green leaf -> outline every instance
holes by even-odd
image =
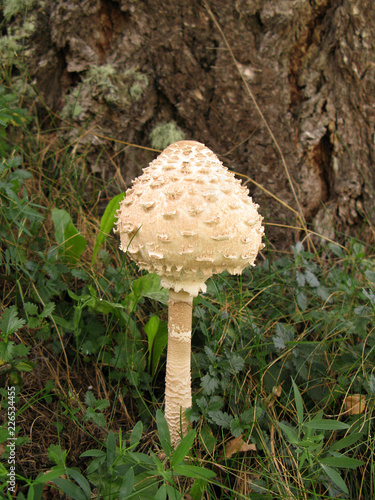
[[[194,442],[196,431],[191,429],[186,436],[182,439],[177,448],[173,453],[171,463],[172,467],[181,463],[188,454]]]
[[[63,475],[65,475],[66,470],[64,466],[56,466],[58,467],[53,467],[51,471],[40,473],[36,479],[35,479],[34,483],[41,484],[45,483],[47,481],[54,481],[54,479],[58,478]],[[51,447],[56,445],[51,445],[48,450],[48,452]],[[49,453],[48,453],[48,457],[50,458]]]
[[[70,477],[72,477],[79,485],[82,489],[87,499],[91,498],[91,491],[90,486],[88,482],[84,476],[78,471],[77,470],[72,468],[67,468],[66,471]]]
[[[238,374],[239,372],[243,370],[245,363],[243,359],[239,354],[231,352],[227,351],[229,352],[226,352],[226,357],[227,357],[234,372],[234,373]]]
[[[91,495],[90,496],[86,496],[82,489],[78,486],[72,482],[66,479],[60,478],[54,480],[54,482],[63,492],[64,493],[70,497],[75,500],[87,500],[89,499]]]
[[[66,228],[64,233],[65,239],[64,245],[65,249],[64,255],[65,255],[71,265],[75,265],[86,248],[87,242],[85,238],[80,234],[72,222],[70,222]]]
[[[48,447],[47,454],[49,460],[53,462],[57,465],[62,467],[66,466],[65,465],[67,454],[67,450],[62,450],[60,446],[52,444]],[[64,470],[61,475],[65,474],[65,470]]]
[[[168,484],[167,483],[166,487],[168,498],[170,500],[183,500],[183,497],[181,493],[175,488]]]
[[[302,291],[298,291],[296,295],[296,298],[297,304],[300,310],[303,312],[307,309],[307,299],[306,294]]]
[[[213,422],[214,423],[219,426],[225,428],[230,428],[231,423],[233,419],[233,416],[229,415],[228,413],[219,410],[215,411],[209,412],[209,416]]]
[[[319,430],[333,430],[331,431],[340,430],[345,430],[349,428],[350,427],[349,425],[339,421],[334,420],[320,419],[315,419],[310,421],[303,424],[303,426],[310,429]]]
[[[321,466],[324,471],[327,475],[344,493],[349,494],[348,488],[342,478],[338,472],[323,464]]]
[[[158,300],[163,303],[168,303],[169,292],[165,289],[161,289],[160,278],[157,274],[153,273],[149,273],[137,279],[132,283],[132,293],[130,297],[134,307],[137,303],[142,297],[146,297],[154,300]]]
[[[55,237],[58,244],[60,253],[73,265],[77,262],[79,258],[85,249],[87,244],[86,240],[78,231],[74,225],[69,214],[65,210],[54,208],[52,211],[52,218],[55,228]]]
[[[202,428],[201,433],[201,440],[203,445],[207,450],[210,453],[212,453],[217,443],[217,439],[213,436],[212,432],[208,425],[207,425]]]
[[[134,474],[133,468],[130,468],[125,474],[124,478],[119,491],[119,499],[124,499],[132,493],[133,488],[135,479]]]
[[[230,426],[230,428],[231,432],[234,437],[238,437],[239,435],[243,433],[243,429],[239,420],[238,416],[237,416],[231,421]]]
[[[293,341],[295,333],[294,327],[278,322],[276,325],[276,333],[273,337],[273,341],[275,348],[281,351],[286,348],[286,342]]]
[[[144,328],[148,338],[148,348],[149,352],[148,365],[149,374],[153,375],[155,374],[156,368],[163,350],[167,344],[168,340],[168,327],[166,322],[160,320],[158,316],[154,314],[150,319]]]
[[[202,467],[183,464],[174,467],[174,473],[175,475],[187,477],[195,479],[211,479],[216,476],[216,473]]]
[[[107,465],[108,471],[112,466],[115,461],[116,457],[116,440],[113,431],[111,430],[108,435],[106,442],[107,456]]]
[[[349,447],[360,440],[363,434],[359,433],[353,433],[333,443],[331,447],[330,446],[329,451],[336,451]]]
[[[301,395],[297,386],[295,382],[292,377],[293,390],[294,392],[295,403],[297,412],[297,415],[299,424],[302,424],[304,415],[303,402]]]
[[[283,432],[286,436],[289,442],[292,444],[298,445],[300,442],[299,436],[298,435],[295,431],[295,430],[284,424],[278,421],[278,425]]]
[[[23,304],[24,309],[27,315],[36,316],[38,313],[38,307],[35,303],[27,302]]]
[[[201,378],[201,386],[205,393],[208,394],[212,394],[216,391],[219,386],[219,380],[215,377],[211,376],[210,374],[206,374],[205,376]]]
[[[56,306],[56,304],[52,302],[48,302],[50,303],[46,304],[41,314],[40,315],[41,318],[45,318],[50,316],[54,310]]]
[[[2,331],[4,340],[10,335],[22,327],[27,321],[18,318],[18,313],[17,309],[15,305],[11,305],[4,310],[3,316],[0,322],[0,331]]]
[[[202,479],[195,479],[195,480],[189,492],[190,496],[191,496],[192,500],[200,500],[205,497],[204,496],[205,491],[207,486],[207,481]]]
[[[94,407],[97,401],[97,400],[92,392],[93,391],[86,391],[84,398],[85,404],[90,407]]]
[[[155,500],[166,500],[167,498],[167,485],[165,484],[163,484],[158,490],[155,495]]]
[[[167,457],[170,458],[172,449],[171,442],[170,434],[167,422],[161,410],[157,410],[156,415],[156,420],[159,439],[163,450]]]
[[[143,429],[143,425],[141,421],[137,422],[132,431],[130,439],[130,447],[132,448],[136,447],[139,443],[142,436]]]
[[[100,227],[100,231],[96,239],[92,255],[91,263],[93,264],[99,251],[106,239],[113,229],[117,219],[115,215],[120,206],[121,201],[125,198],[125,193],[121,193],[116,196],[109,202],[101,219]]]
[[[22,372],[29,372],[33,370],[34,366],[35,365],[31,362],[23,361],[19,361],[15,366],[16,369]]]
[[[361,465],[363,465],[366,463],[360,460],[347,457],[343,455],[344,456],[336,457],[327,457],[320,460],[320,464],[323,464],[332,467],[349,469],[353,469]]]

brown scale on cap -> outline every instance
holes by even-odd
[[[162,286],[177,292],[184,291],[194,296],[206,289],[205,281],[211,276],[225,270],[233,274],[240,274],[245,267],[253,264],[259,250],[263,247],[262,240],[263,231],[262,218],[257,211],[258,205],[253,203],[248,191],[218,159],[214,153],[202,144],[192,141],[181,141],[167,147],[144,171],[142,175],[133,181],[133,187],[128,190],[117,214],[117,227],[121,240],[121,250],[129,252],[130,256],[143,269],[160,274]]]

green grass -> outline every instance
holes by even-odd
[[[308,238],[282,254],[270,248],[259,257],[257,268],[246,270],[240,278],[222,274],[208,282],[207,292],[194,300],[192,369],[193,405],[188,414],[193,428],[177,450],[172,451],[162,414],[164,389],[167,298],[156,275],[141,275],[118,249],[118,240],[109,230],[113,220],[113,194],[122,192],[115,180],[106,184],[85,170],[85,155],[59,141],[55,125],[48,131],[33,117],[28,116],[10,86],[0,94],[0,233],[1,300],[0,389],[3,420],[0,430],[0,496],[7,499],[7,477],[12,457],[8,432],[12,405],[6,388],[15,387],[16,474],[17,498],[40,498],[44,489],[60,489],[74,499],[89,498],[94,490],[100,498],[180,498],[189,493],[193,499],[316,499],[331,498],[368,499],[374,497],[375,303],[375,272],[374,249],[355,239],[321,245],[317,251]]]

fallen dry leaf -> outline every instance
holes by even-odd
[[[230,458],[234,455],[239,452],[256,451],[256,445],[254,444],[249,444],[244,441],[242,435],[241,435],[236,438],[231,439],[226,445],[225,448],[225,454],[226,458]]]
[[[344,400],[344,404],[345,412],[349,414],[350,415],[355,415],[363,413],[365,410],[366,405],[365,402],[365,395],[358,394],[354,394],[354,395],[347,396]]]

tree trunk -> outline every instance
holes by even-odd
[[[357,235],[370,242],[373,238],[374,212],[375,19],[373,0],[236,0],[231,1],[175,0],[136,1],[128,0],[48,0],[32,12],[35,30],[29,40],[28,71],[48,106],[62,115],[65,121],[71,123],[69,139],[85,154],[89,167],[107,178],[114,176],[128,184],[156,154],[147,150],[128,147],[105,138],[151,147],[150,133],[158,123],[174,121],[188,139],[204,142],[232,170],[247,175],[274,195],[277,200],[255,185],[249,187],[267,223],[266,234],[279,249],[291,245],[281,225],[299,223],[291,209],[303,211],[303,217],[312,228],[330,238],[343,234]],[[285,158],[285,165],[243,82],[248,84]],[[236,64],[217,25],[221,27],[236,60]],[[90,132],[82,134],[82,126]]]

